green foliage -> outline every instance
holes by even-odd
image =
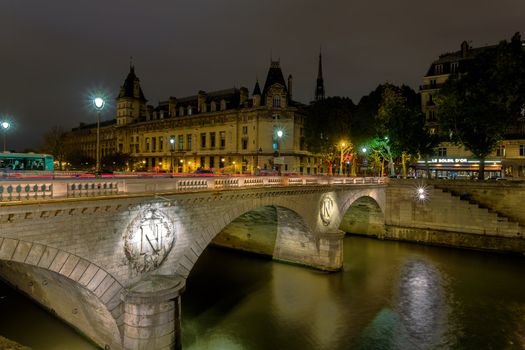
[[[510,43],[504,41],[494,48],[487,48],[477,55],[473,60],[469,61],[464,72],[450,77],[441,90],[436,102],[439,110],[438,116],[442,132],[454,142],[462,144],[481,160],[480,178],[483,178],[483,168],[484,160],[497,146],[499,141],[503,139],[507,131],[518,122],[522,109],[525,104],[525,56],[519,35],[515,35]]]
[[[438,139],[429,134],[425,128],[425,118],[420,108],[420,96],[409,87],[404,85],[400,87],[388,83],[379,86],[367,96],[363,97],[359,103],[355,114],[357,118],[353,121],[353,125],[360,125],[365,126],[362,131],[352,127],[355,136],[352,138],[359,144],[366,145],[370,151],[370,155],[376,159],[382,159],[387,160],[390,174],[394,175],[394,159],[402,155],[403,168],[405,169],[404,162],[411,156],[418,157],[432,153]]]
[[[308,107],[307,116],[305,122],[305,139],[308,149],[313,152],[320,154],[326,160],[332,163],[338,156],[338,145],[342,140],[349,140],[351,120],[355,106],[351,99],[340,97],[330,97],[323,100],[316,101]]]

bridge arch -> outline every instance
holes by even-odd
[[[313,220],[305,219],[305,214],[298,202],[289,199],[276,196],[269,196],[254,199],[240,197],[238,201],[230,202],[226,205],[221,207],[220,212],[214,212],[215,216],[210,218],[206,224],[191,227],[192,232],[185,232],[184,236],[191,239],[193,243],[185,247],[183,252],[177,252],[183,258],[176,264],[175,273],[186,278],[204,250],[217,236],[222,245],[240,249],[244,248],[234,243],[232,236],[230,236],[230,242],[227,242],[225,237],[218,236],[224,229],[233,224],[238,220],[243,220],[243,215],[265,215],[268,224],[268,214],[269,210],[274,210],[275,230],[273,243],[270,238],[265,242],[262,251],[244,249],[258,253],[271,256],[278,260],[294,260],[284,251],[291,251],[290,245],[294,241],[303,248],[298,253],[304,252],[306,244],[311,250],[315,245],[315,238],[312,227]],[[196,232],[203,232],[198,237],[194,237]],[[244,239],[249,235],[245,234]],[[255,238],[252,234],[251,238]]]
[[[122,302],[120,298],[123,287],[115,278],[98,265],[71,253],[45,245],[11,238],[0,238],[0,275],[9,282],[64,320],[85,334],[99,345],[118,349],[121,345],[121,338],[123,323],[120,317],[123,311]]]
[[[339,228],[343,231],[347,233],[361,234],[371,236],[382,237],[384,234],[385,220],[385,216],[379,202],[374,198],[368,195],[364,195],[357,198],[353,198],[345,203],[343,207],[341,222]]]

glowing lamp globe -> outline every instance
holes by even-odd
[[[104,107],[105,103],[104,99],[100,98],[101,97],[96,97],[93,101],[96,109],[100,110]]]

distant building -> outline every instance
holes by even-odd
[[[195,95],[181,98],[171,97],[155,106],[148,104],[132,65],[116,99],[116,119],[101,123],[100,134],[101,158],[117,152],[130,154],[133,160],[129,170],[155,170],[180,172],[193,172],[200,168],[225,173],[257,173],[265,170],[309,174],[318,174],[321,166],[320,160],[305,149],[304,132],[305,105],[293,100],[293,79],[290,74],[285,82],[279,61],[271,61],[262,92],[257,80],[250,97],[248,89],[244,87],[210,92],[200,91]],[[96,124],[75,127],[68,135],[69,147],[94,159],[96,155]]]
[[[438,91],[452,74],[460,74],[464,72],[470,61],[474,60],[479,53],[487,49],[497,47],[495,45],[473,48],[465,41],[462,41],[459,51],[443,54],[431,64],[423,79],[423,83],[420,87],[422,110],[426,117],[426,125],[431,133],[439,132],[438,113],[434,100]],[[486,161],[486,176],[497,177],[525,177],[525,129],[523,123],[512,129],[494,153],[489,156]],[[430,167],[435,177],[460,178],[469,178],[479,170],[479,160],[473,158],[473,155],[462,146],[444,142],[438,148],[437,155],[431,159]],[[417,167],[423,171],[424,166],[421,162]],[[525,49],[525,42],[522,43]]]

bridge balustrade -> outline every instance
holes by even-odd
[[[118,182],[114,181],[97,181],[91,182],[81,182],[67,183],[67,197],[82,197],[91,196],[110,195],[118,193]]]
[[[34,179],[26,181],[22,180],[0,180],[0,202],[16,201],[39,200],[57,198],[93,197],[97,196],[120,195],[135,193],[147,193],[196,191],[266,187],[309,186],[321,185],[326,186],[378,184],[384,184],[387,179],[371,177],[364,178],[352,177],[339,177],[313,176],[297,177],[278,176],[274,177],[258,176],[251,177],[223,177],[140,179],[134,178],[126,179],[122,178],[116,179],[54,179],[38,180]]]
[[[33,183],[10,183],[12,184],[6,183],[8,184],[0,184],[0,201],[17,201],[35,199],[43,199],[47,197],[49,198],[52,197],[53,185],[49,183],[43,183],[39,184]]]

